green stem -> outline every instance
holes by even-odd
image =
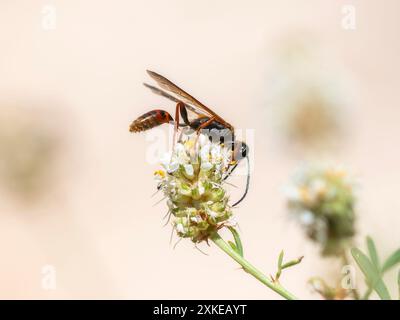
[[[373,289],[370,287],[368,287],[367,291],[365,293],[362,298],[362,300],[368,300],[370,296],[372,293]]]
[[[213,233],[210,238],[216,245],[233,259],[242,266],[244,270],[271,289],[280,295],[288,300],[295,300],[297,299],[294,295],[289,292],[278,283],[274,283],[266,276],[231,248],[228,243],[225,242],[217,233]]]

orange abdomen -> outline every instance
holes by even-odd
[[[153,110],[146,113],[134,120],[130,126],[130,132],[139,132],[151,129],[164,123],[168,123],[172,121],[173,121],[173,119],[169,113],[163,110]]]

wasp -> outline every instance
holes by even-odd
[[[232,206],[238,205],[246,196],[249,188],[250,174],[248,152],[249,154],[249,148],[244,142],[235,140],[234,127],[213,111],[195,98],[163,76],[155,72],[146,70],[150,77],[157,83],[160,88],[144,83],[144,85],[154,93],[164,97],[176,103],[175,114],[175,120],[167,111],[158,109],[150,111],[142,115],[132,122],[130,126],[130,132],[139,132],[151,129],[163,124],[174,124],[174,143],[176,134],[180,127],[188,127],[194,130],[198,133],[206,131],[211,139],[215,139],[215,133],[216,131],[221,143],[223,143],[232,149],[232,159],[231,166],[223,180],[226,180],[233,172],[241,159],[246,158],[248,171],[247,176],[245,192],[239,200],[235,202]],[[189,119],[189,113],[196,115],[193,119]]]

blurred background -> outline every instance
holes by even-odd
[[[384,256],[400,245],[400,187],[399,108],[400,4],[397,0],[329,1],[308,0],[218,1],[60,1],[20,1],[3,0],[0,5],[0,276],[0,298],[47,299],[73,298],[118,299],[274,299],[279,297],[243,272],[226,256],[213,247],[200,246],[209,256],[202,255],[189,241],[182,241],[174,250],[169,241],[171,229],[162,219],[167,209],[164,203],[152,206],[162,195],[151,198],[156,186],[152,176],[158,165],[146,163],[146,134],[131,134],[128,130],[130,122],[142,113],[160,107],[174,113],[174,104],[150,93],[141,83],[149,80],[145,69],[157,71],[181,86],[238,128],[254,130],[254,162],[249,195],[235,211],[248,259],[268,274],[274,273],[278,254],[283,248],[288,257],[306,256],[301,264],[283,274],[281,282],[296,295],[306,299],[319,298],[306,284],[313,275],[336,279],[340,265],[332,258],[321,259],[318,248],[307,240],[299,226],[288,216],[283,188],[296,168],[303,163],[327,161],[344,165],[357,180],[356,244],[363,246],[365,234],[372,235]],[[395,290],[395,274],[387,274],[390,290]],[[234,182],[243,187],[243,179],[236,177]],[[49,271],[55,280],[48,282]],[[364,285],[360,274],[357,283]]]

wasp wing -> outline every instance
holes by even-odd
[[[143,83],[144,86],[148,88],[154,93],[161,96],[166,98],[176,103],[180,102],[184,104],[186,108],[198,115],[202,117],[206,115],[202,112],[200,112],[195,108],[191,105],[186,103],[172,95],[163,90],[151,85],[147,84],[148,83]]]
[[[157,83],[160,87],[164,89],[177,95],[186,104],[192,105],[192,107],[198,111],[196,113],[204,114],[209,117],[212,117],[223,123],[226,123],[223,119],[214,112],[192,96],[166,78],[159,74],[149,70],[147,72]],[[161,95],[165,96],[164,94]]]

